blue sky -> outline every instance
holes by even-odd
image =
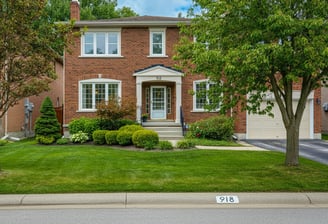
[[[156,16],[160,16],[177,17],[180,11],[181,13],[182,11],[182,15],[185,16],[188,9],[189,9],[192,4],[192,0],[119,0],[117,1],[118,5],[118,8],[122,8],[124,6],[130,7],[134,11],[141,16],[145,15]]]

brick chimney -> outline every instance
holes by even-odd
[[[70,4],[70,19],[72,20],[79,21],[80,19],[80,4],[78,0],[72,0]]]

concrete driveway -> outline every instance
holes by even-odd
[[[317,140],[300,140],[300,156],[328,165],[328,143],[327,141]],[[286,142],[286,140],[247,140],[247,143],[266,149],[270,150],[275,151],[285,152]]]

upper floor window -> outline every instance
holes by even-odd
[[[216,94],[214,93],[216,92],[215,87],[216,84],[211,82],[208,80],[197,80],[199,81],[194,81],[193,88],[194,93],[193,100],[193,110],[196,111],[205,111],[207,106],[210,105],[213,109],[212,105],[216,103],[217,99],[215,99]],[[217,104],[216,109],[219,109],[219,104]]]
[[[104,31],[86,32],[82,37],[82,50],[81,55],[84,56],[121,56],[121,37],[120,30],[112,30],[108,31]]]
[[[166,44],[166,34],[165,29],[150,29],[150,56],[161,57],[166,56],[166,47],[165,42]]]
[[[121,81],[117,80],[107,79],[89,79],[91,80],[86,80],[80,81],[80,87],[79,96],[80,102],[79,107],[81,111],[95,111],[98,103],[105,101],[105,102],[114,97],[120,98],[121,96]]]

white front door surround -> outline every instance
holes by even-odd
[[[157,82],[159,87],[162,82],[174,82],[175,84],[176,101],[175,104],[176,105],[175,112],[176,116],[175,119],[175,123],[180,123],[180,110],[182,99],[182,81],[183,73],[168,67],[161,65],[155,65],[148,68],[137,71],[132,75],[136,77],[136,90],[137,102],[136,104],[137,108],[136,113],[137,121],[141,123],[142,100],[142,82]],[[159,114],[151,114],[151,118],[155,118]],[[164,105],[165,111],[164,110],[165,118],[161,119],[166,119],[166,105]],[[165,97],[166,94],[164,94],[164,102],[166,102]]]

